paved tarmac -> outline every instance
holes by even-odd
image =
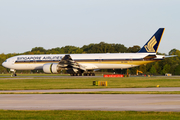
[[[91,92],[106,91],[180,91],[180,87],[161,87],[157,88],[158,87],[154,88],[111,88],[95,89],[63,89],[47,90],[6,90],[4,91],[0,90],[0,93],[16,93],[23,92],[21,93],[26,92],[24,93],[29,92],[39,92],[43,93],[43,92],[47,93],[58,92]]]
[[[180,95],[178,94],[146,94],[1,94],[0,97],[0,109],[9,110],[93,110],[112,111],[173,111],[180,112]]]

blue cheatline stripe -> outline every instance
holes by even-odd
[[[74,61],[79,62],[90,62],[105,61],[145,61],[154,60],[152,59],[146,59],[140,58],[142,59],[74,59]],[[36,62],[37,63],[46,62],[50,63],[50,62],[54,63],[52,62],[59,62],[59,60],[38,60],[36,61],[15,61],[15,63],[31,63]]]

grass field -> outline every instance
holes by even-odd
[[[142,120],[179,120],[180,118],[180,112],[144,112],[126,111],[85,111],[61,111],[57,110],[51,111],[26,111],[8,110],[0,110],[0,119],[7,119],[5,120],[12,119],[22,119],[31,120],[38,119],[43,120],[47,119],[50,120],[50,119],[57,120],[87,120],[85,119],[92,120],[96,119],[101,120]]]
[[[40,89],[38,90],[45,89],[82,89],[95,88],[93,89],[100,88],[146,88],[155,87],[158,85],[160,85],[160,87],[180,87],[180,77],[135,77],[117,78],[113,78],[93,77],[47,77],[49,76],[41,78],[39,77],[34,77],[28,76],[30,77],[25,76],[27,77],[15,77],[11,78],[11,77],[6,78],[0,77],[0,90],[31,90]],[[94,86],[92,85],[93,81],[106,81],[108,82],[108,86]]]

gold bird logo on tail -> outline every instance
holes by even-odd
[[[144,46],[147,52],[155,52],[154,47],[157,42],[155,36],[148,42],[148,44]]]

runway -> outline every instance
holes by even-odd
[[[0,93],[17,93],[21,92],[21,93],[25,92],[23,93],[32,92],[48,93],[63,92],[91,92],[106,91],[180,91],[180,87],[163,87],[157,88],[157,87],[155,88],[111,88],[95,89],[60,89],[44,90],[6,90],[4,91],[0,90]]]
[[[180,112],[180,95],[178,94],[126,94],[1,94],[0,97],[0,109],[9,110],[93,110],[112,111],[173,111]]]

